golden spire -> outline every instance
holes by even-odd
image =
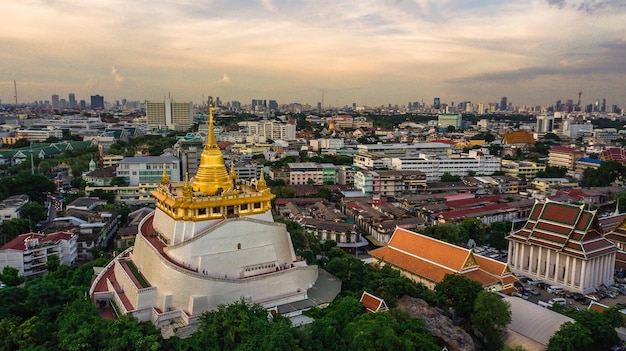
[[[186,172],[185,179],[185,183],[183,187],[183,196],[186,198],[191,198],[193,195],[193,191],[191,186],[189,182],[189,176],[188,172]]]
[[[212,105],[212,96],[208,98],[209,111],[209,133],[207,137],[207,141],[202,153],[198,171],[191,185],[193,190],[202,192],[209,195],[216,195],[220,190],[226,190],[232,187],[232,182],[226,170],[222,154],[217,144],[214,132]]]
[[[166,165],[164,162],[163,167],[163,172],[160,183],[164,188],[167,187],[168,184],[170,184],[170,180],[166,169]]]
[[[238,176],[236,171],[235,168],[234,160],[231,160],[231,164],[229,176],[232,179],[233,183],[237,180]]]
[[[261,191],[267,189],[267,185],[265,180],[264,177],[264,171],[262,167],[260,174],[260,177],[256,187],[257,189],[257,190]]]

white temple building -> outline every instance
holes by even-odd
[[[539,279],[551,285],[559,285],[570,291],[585,293],[593,292],[600,285],[608,286],[613,284],[613,278],[617,247],[603,236],[599,225],[596,211],[585,210],[585,205],[573,205],[546,200],[545,203],[536,202],[526,223],[520,230],[513,232],[509,235],[508,262],[509,266],[514,273],[522,274],[535,279]]]
[[[156,209],[140,223],[135,245],[119,255],[98,274],[90,289],[90,295],[94,303],[102,308],[110,305],[119,314],[132,314],[142,321],[150,321],[162,329],[175,324],[169,335],[178,334],[187,326],[192,326],[203,312],[217,309],[218,305],[228,304],[242,299],[281,311],[280,305],[298,303],[304,307],[308,298],[307,292],[318,280],[318,267],[310,265],[295,255],[290,236],[284,224],[274,222],[271,213],[271,200],[275,197],[267,187],[262,173],[258,180],[250,182],[239,180],[234,170],[228,173],[213,130],[213,114],[210,106],[208,140],[202,152],[200,165],[196,177],[177,183],[170,182],[169,169],[164,169],[160,187],[152,193],[156,200]]]

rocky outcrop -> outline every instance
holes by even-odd
[[[397,301],[397,308],[407,312],[412,318],[418,318],[423,320],[428,330],[435,336],[443,340],[446,344],[449,351],[475,351],[475,345],[471,336],[463,329],[453,324],[452,320],[445,315],[443,310],[430,306],[423,300],[406,296],[404,296]]]

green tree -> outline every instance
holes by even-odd
[[[484,233],[483,229],[484,225],[479,219],[473,218],[464,218],[458,226],[459,228],[459,241],[466,244],[469,239],[473,239],[475,242],[479,243],[483,242],[484,237]]]
[[[39,174],[21,173],[16,176],[12,176],[0,178],[0,184],[4,184],[9,193],[10,196],[24,194],[28,195],[30,200],[41,203],[45,201],[48,193],[52,193],[57,189],[54,183],[46,177]]]
[[[87,182],[83,179],[80,177],[74,177],[70,182],[70,186],[73,188],[77,189],[84,190],[87,184]]]
[[[124,177],[120,177],[116,176],[111,179],[110,186],[128,186],[128,183]]]
[[[59,267],[61,263],[59,257],[56,255],[49,255],[46,264],[46,269],[50,272],[55,272]]]
[[[592,333],[589,329],[578,323],[566,322],[560,328],[550,339],[548,345],[547,351],[590,351],[595,350],[593,342],[593,337]]]
[[[19,235],[31,231],[32,227],[32,223],[27,219],[12,219],[10,220],[6,220],[1,222],[0,227],[1,231],[0,236],[3,244],[10,241]]]
[[[24,282],[25,279],[24,276],[19,275],[19,270],[15,268],[9,266],[5,266],[2,271],[0,275],[0,281],[1,281],[8,286],[15,286],[19,285]]]
[[[37,202],[30,201],[21,208],[20,213],[23,218],[28,219],[33,223],[37,223],[47,218],[46,209],[42,205]]]
[[[475,299],[483,289],[479,283],[464,276],[459,274],[446,274],[443,280],[435,285],[435,291],[443,297],[453,308],[457,316],[465,319],[469,318],[473,311]]]
[[[620,161],[605,161],[600,164],[598,169],[587,168],[583,173],[583,185],[589,187],[608,186],[615,182],[622,183],[626,180],[626,167]]]
[[[511,321],[511,312],[509,304],[494,293],[485,291],[481,291],[476,298],[474,302],[473,312],[470,317],[472,325],[482,336],[486,351],[495,351],[500,350],[503,345],[503,336],[506,331],[506,328]]]
[[[453,175],[449,172],[444,172],[444,173],[441,177],[441,182],[451,182],[460,181],[461,179],[461,177],[456,175]]]
[[[510,221],[499,221],[491,223],[491,224],[488,230],[488,241],[490,245],[497,249],[505,249],[508,247],[508,243],[505,237],[510,232],[512,224]]]
[[[568,169],[565,167],[550,166],[546,166],[546,167],[545,171],[541,171],[537,172],[537,177],[544,178],[557,178],[564,177],[567,173]]]

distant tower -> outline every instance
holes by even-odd
[[[581,111],[581,100],[582,92],[580,92],[582,91],[578,92],[578,96],[577,109],[579,111]]]
[[[501,100],[500,106],[500,110],[503,111],[507,110],[507,97],[505,96],[506,97],[502,97]]]

